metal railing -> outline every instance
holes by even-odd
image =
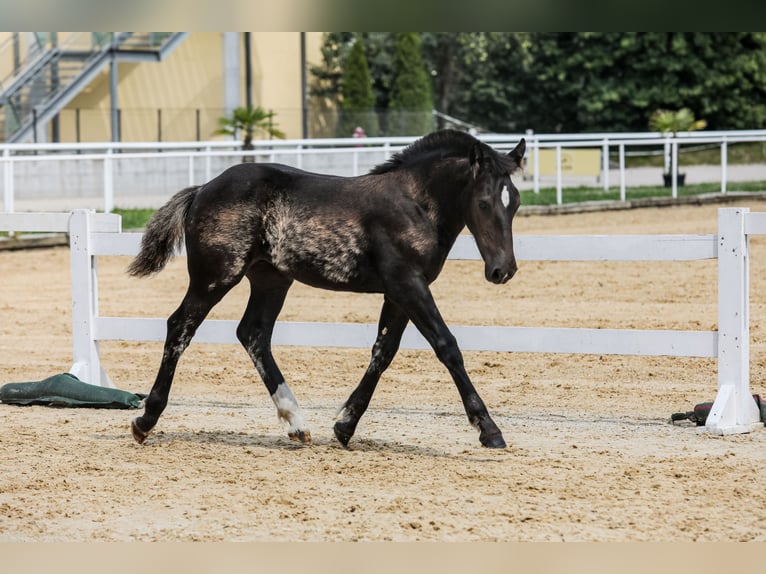
[[[147,195],[169,195],[182,186],[204,183],[230,165],[246,160],[284,163],[301,169],[337,175],[354,176],[364,173],[416,139],[411,137],[353,139],[262,140],[253,142],[255,150],[242,150],[240,141],[55,144],[0,144],[0,164],[4,212],[13,212],[18,194],[28,198],[56,197],[56,190],[74,186],[82,197],[103,197],[100,207],[108,213],[115,207],[115,195],[126,193],[124,189],[138,190]],[[600,183],[606,191],[611,185],[609,159],[616,149],[620,198],[626,200],[626,147],[659,147],[668,150],[674,165],[678,165],[678,146],[689,144],[704,144],[720,146],[720,191],[726,194],[728,173],[728,146],[735,143],[750,142],[766,142],[766,130],[681,133],[673,136],[657,133],[567,134],[504,134],[484,135],[480,138],[500,150],[511,150],[523,136],[527,141],[527,163],[533,174],[532,190],[540,192],[539,150],[552,149],[556,151],[555,180],[557,203],[563,203],[562,149],[588,148],[601,150]],[[678,196],[677,182],[672,178],[671,197]]]
[[[25,59],[13,67],[10,76],[4,79],[0,85],[0,141],[22,141],[31,135],[37,141],[38,132],[85,86],[114,58],[120,61],[158,61],[185,37],[186,33],[152,32],[148,33],[128,32],[74,32],[66,34],[59,43],[57,34],[47,40],[36,35],[37,43],[27,49]],[[12,43],[12,37],[0,47],[8,51]]]

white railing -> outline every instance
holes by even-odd
[[[766,213],[750,213],[747,208],[719,209],[718,235],[574,236],[519,236],[516,242],[516,256],[521,260],[633,261],[637,260],[678,261],[718,259],[718,331],[706,331],[464,326],[451,326],[460,346],[466,351],[537,352],[718,357],[718,393],[705,428],[709,433],[724,434],[747,432],[761,426],[759,413],[750,394],[749,317],[749,236],[755,234],[766,234]],[[60,231],[67,218],[71,248],[72,294],[73,374],[90,383],[111,386],[109,378],[100,365],[99,342],[107,340],[138,341],[164,341],[166,322],[165,318],[103,317],[98,312],[98,279],[96,261],[102,255],[132,256],[138,252],[141,234],[120,232],[119,217],[79,209],[70,214],[0,214],[0,231],[8,229],[39,231],[48,224]],[[273,345],[372,347],[378,327],[372,324],[278,322],[274,332]],[[193,340],[205,343],[236,343],[236,321],[206,320]],[[460,236],[450,254],[450,259],[480,260],[478,250],[471,236]],[[402,348],[425,349],[429,346],[415,329],[408,327],[402,340]]]
[[[330,174],[352,176],[364,173],[416,139],[412,137],[390,138],[283,140],[254,141],[255,150],[244,151],[236,141],[150,143],[26,144],[0,144],[0,166],[2,170],[3,212],[14,212],[17,197],[42,199],[60,197],[65,187],[72,188],[69,193],[83,194],[100,201],[103,211],[112,211],[119,196],[123,201],[132,194],[145,193],[168,197],[180,187],[204,183],[228,166],[249,155],[262,161],[286,163],[298,168]],[[511,149],[521,137],[527,138],[527,161],[533,173],[533,191],[540,192],[539,149],[553,149],[556,153],[555,184],[558,204],[563,202],[562,149],[587,148],[599,150],[601,154],[600,183],[606,191],[610,188],[609,159],[615,149],[618,157],[620,198],[625,200],[627,184],[625,161],[625,147],[663,146],[678,166],[678,146],[690,144],[707,144],[720,146],[720,190],[725,193],[728,186],[728,146],[736,143],[766,141],[766,130],[751,131],[702,132],[682,133],[672,138],[659,133],[528,134],[481,135],[482,140],[503,150]],[[673,177],[670,195],[677,198],[677,183]]]

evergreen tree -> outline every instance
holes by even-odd
[[[337,105],[339,104],[340,89],[343,71],[342,63],[345,59],[353,39],[353,34],[346,32],[325,33],[321,49],[322,61],[320,65],[310,65],[309,70],[312,76],[312,80],[309,89],[309,94],[316,98],[329,101]]]
[[[373,92],[371,78],[362,41],[357,39],[350,51],[344,65],[341,87],[342,97],[341,108],[341,115],[339,123],[339,137],[350,137],[357,128],[361,127],[367,136],[378,136],[378,121],[375,109],[375,96]]]
[[[392,135],[411,135],[420,136],[433,130],[434,124],[432,115],[433,103],[431,81],[425,67],[421,52],[421,39],[418,33],[397,33],[392,65],[393,76],[389,109],[387,134]]]
[[[479,33],[466,36],[456,59],[455,66],[459,67],[460,73],[447,113],[467,122],[495,132],[522,132],[529,127],[527,105],[531,98],[527,88],[528,84],[524,69],[525,55],[522,35],[511,33]]]
[[[453,115],[451,108],[454,101],[459,95],[458,87],[462,74],[462,68],[461,63],[466,44],[472,35],[471,33],[448,32],[440,32],[436,33],[421,33],[423,55],[427,68],[430,72],[435,109],[440,112]],[[437,119],[437,126],[442,128],[442,122]]]
[[[696,117],[705,118],[710,129],[752,129],[766,126],[766,40],[763,33],[605,33],[529,34],[529,77],[530,99],[536,103],[530,109],[530,126],[537,131],[645,131],[650,114],[658,108],[671,109],[690,108]]]
[[[707,120],[708,130],[766,128],[766,32],[707,33],[548,33],[427,33],[421,34],[362,33],[378,110],[389,109],[398,120],[384,133],[418,135],[433,129],[430,115],[421,127],[405,114],[406,110],[431,108],[431,95],[423,107],[413,108],[409,95],[426,91],[436,94],[436,109],[493,132],[519,132],[529,128],[537,132],[644,131],[653,110],[689,108],[696,117]],[[350,44],[335,43],[341,50],[350,50]],[[422,39],[422,51],[412,48]]]

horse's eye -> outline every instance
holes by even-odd
[[[478,202],[478,206],[481,211],[489,211],[490,207],[490,205],[487,201],[483,200],[479,200]]]

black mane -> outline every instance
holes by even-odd
[[[387,173],[412,164],[427,157],[432,158],[436,156],[440,158],[457,157],[468,157],[469,151],[479,140],[467,133],[455,130],[441,130],[427,135],[417,140],[401,151],[396,153],[389,159],[373,168],[369,173],[377,175]]]

